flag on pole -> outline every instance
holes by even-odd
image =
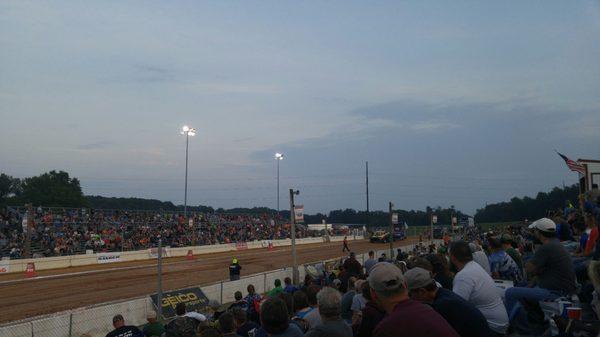
[[[568,167],[571,171],[578,172],[582,174],[585,174],[585,170],[584,166],[577,162],[556,151],[559,156],[563,159]]]

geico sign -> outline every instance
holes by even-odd
[[[198,296],[194,293],[188,293],[184,294],[179,294],[173,295],[163,298],[163,302],[162,305],[163,307],[172,306],[174,309],[178,303],[185,303],[198,300]]]

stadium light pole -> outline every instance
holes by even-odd
[[[281,153],[275,153],[275,157],[274,157],[277,162],[277,212],[279,215],[280,207],[280,176],[279,163],[282,159],[283,161],[284,155]]]
[[[299,278],[297,261],[296,242],[296,236],[295,213],[295,205],[294,196],[300,194],[299,190],[289,189],[290,197],[290,211],[291,233],[292,254],[293,262],[292,278],[293,282],[291,282],[295,285],[299,284]]]
[[[179,133],[186,136],[186,153],[185,174],[185,182],[184,203],[184,216],[187,220],[187,194],[188,166],[188,159],[189,141],[189,137],[191,136],[195,136],[196,132],[196,130],[186,125],[184,125],[181,132]]]

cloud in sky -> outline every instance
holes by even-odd
[[[202,3],[185,1],[174,4],[139,2],[78,3],[57,1],[51,4],[10,0],[0,3],[0,158],[0,170],[16,176],[26,176],[61,168],[81,178],[86,194],[150,197],[182,202],[184,140],[177,132],[184,122],[198,128],[198,134],[190,143],[190,201],[220,207],[265,205],[275,207],[274,151],[286,153],[282,166],[282,187],[299,187],[307,212],[349,207],[364,208],[364,161],[370,161],[372,205],[382,210],[390,199],[405,208],[453,204],[467,211],[517,195],[532,194],[575,179],[551,150],[555,148],[573,157],[600,157],[597,145],[600,138],[600,48],[599,3],[592,1],[578,2],[444,4],[381,2],[376,5],[344,0],[318,4],[287,2]]]

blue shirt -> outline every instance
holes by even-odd
[[[293,293],[299,289],[295,287],[296,286],[289,284],[291,285],[286,285],[284,289],[284,292],[292,294]]]
[[[497,273],[500,279],[511,280],[516,283],[522,281],[522,275],[520,270],[518,266],[514,260],[503,250],[499,250],[489,255],[490,269],[491,273]]]

